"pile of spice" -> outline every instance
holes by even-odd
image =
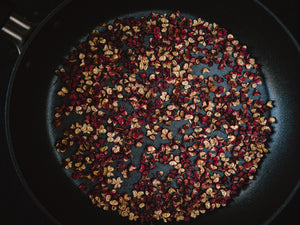
[[[151,13],[146,17],[117,19],[94,30],[85,41],[79,43],[64,62],[62,68],[56,71],[61,84],[57,94],[64,102],[55,108],[54,126],[58,127],[72,118],[78,119],[65,129],[62,136],[55,142],[56,150],[64,155],[63,166],[72,172],[72,177],[79,181],[81,190],[87,193],[93,204],[105,210],[118,211],[120,215],[133,220],[150,221],[154,220],[173,221],[189,220],[201,214],[226,205],[231,198],[254,177],[260,161],[268,150],[266,144],[272,132],[271,124],[275,122],[275,118],[269,115],[273,105],[268,98],[262,82],[262,75],[259,67],[243,45],[225,29],[201,19],[189,19],[177,11],[166,14]]]

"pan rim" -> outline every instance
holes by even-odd
[[[39,32],[49,20],[53,18],[57,13],[70,3],[73,0],[65,0],[49,13],[38,25],[34,30],[25,44],[22,53],[18,57],[12,71],[10,76],[5,99],[5,112],[4,110],[5,126],[6,140],[8,145],[8,149],[16,172],[23,186],[29,195],[33,200],[38,207],[56,224],[61,224],[49,211],[40,201],[36,196],[31,189],[20,168],[15,155],[11,137],[9,118],[9,111],[11,94],[13,85],[17,71],[26,51]],[[266,14],[267,14],[275,19],[275,22],[279,24],[280,26],[292,41],[298,52],[300,53],[300,45],[296,40],[293,35],[277,16],[262,3],[258,0],[253,0],[253,2],[265,10]],[[280,207],[272,214],[268,218],[263,224],[266,225],[272,222],[282,211],[286,207],[297,191],[300,187],[300,179],[297,184],[289,194]]]
[[[279,18],[279,17],[264,4],[259,0],[253,0],[254,2],[255,3],[263,9],[266,13],[272,17],[275,21],[284,31],[292,41],[298,52],[299,54],[300,52],[300,44],[288,28]],[[276,209],[263,224],[263,225],[267,225],[269,224],[277,218],[280,213],[284,210],[300,188],[300,178],[297,183],[289,194],[284,201],[281,206],[277,208],[277,211]]]
[[[30,187],[18,164],[16,156],[14,150],[11,136],[9,119],[10,117],[8,112],[9,112],[11,94],[13,85],[17,71],[26,51],[36,36],[48,21],[52,19],[56,14],[73,1],[71,0],[65,0],[57,6],[40,22],[38,24],[34,29],[25,43],[22,49],[21,53],[17,58],[10,75],[7,89],[5,99],[4,116],[5,122],[4,120],[4,125],[6,140],[10,157],[16,173],[22,185],[27,193],[36,205],[53,223],[58,225],[62,225],[56,218],[55,216],[50,213],[48,209],[44,206],[36,196]]]

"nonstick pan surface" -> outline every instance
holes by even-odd
[[[299,180],[299,166],[298,162],[300,133],[298,129],[300,122],[298,115],[299,106],[299,80],[298,63],[300,59],[299,54],[291,39],[276,22],[273,18],[269,17],[261,7],[255,3],[246,1],[235,3],[218,2],[214,4],[204,1],[166,2],[141,4],[124,2],[104,2],[80,1],[61,6],[39,25],[27,43],[22,54],[17,61],[10,83],[7,97],[6,112],[6,127],[9,146],[18,171],[22,178],[23,182],[41,204],[60,224],[92,224],[108,222],[112,224],[139,224],[110,212],[105,212],[92,206],[89,200],[72,182],[57,159],[51,136],[53,132],[50,128],[53,120],[47,116],[52,108],[59,103],[52,100],[55,80],[54,71],[75,44],[101,22],[104,22],[122,15],[142,11],[179,9],[183,12],[217,23],[226,28],[232,33],[243,43],[247,45],[251,53],[262,67],[270,99],[274,100],[276,106],[272,111],[272,115],[276,117],[278,121],[274,126],[274,132],[269,148],[271,153],[267,155],[262,164],[254,181],[245,189],[226,207],[198,217],[188,223],[201,224],[263,224],[282,205],[289,194],[297,184]]]

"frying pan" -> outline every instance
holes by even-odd
[[[102,21],[108,21],[122,15],[129,15],[139,11],[168,10],[178,9],[182,12],[197,16],[211,22],[215,22],[226,28],[238,38],[242,43],[247,45],[250,52],[262,68],[270,99],[274,100],[276,106],[272,111],[272,116],[276,117],[278,121],[274,126],[274,133],[269,144],[270,152],[264,159],[253,182],[244,189],[225,207],[200,216],[189,222],[181,222],[188,224],[267,224],[275,217],[279,209],[285,205],[288,197],[299,186],[300,170],[299,158],[300,134],[299,130],[300,124],[299,112],[300,108],[299,95],[299,70],[300,54],[293,40],[275,20],[267,14],[265,10],[259,3],[250,1],[231,2],[223,1],[191,1],[187,0],[183,2],[151,1],[140,3],[131,3],[124,1],[86,1],[65,2],[59,6],[44,20],[35,28],[23,46],[19,41],[20,53],[11,76],[6,101],[6,132],[9,149],[17,171],[24,186],[38,203],[57,224],[141,224],[121,217],[114,212],[106,212],[92,206],[87,196],[79,190],[66,173],[56,155],[51,135],[55,132],[52,127],[52,118],[48,117],[50,109],[59,104],[53,98],[55,79],[54,71],[68,53],[72,47]],[[163,222],[154,222],[158,224]]]

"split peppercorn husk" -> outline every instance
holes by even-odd
[[[247,46],[243,45],[229,32],[215,23],[210,23],[199,18],[192,19],[182,15],[178,11],[165,14],[151,13],[147,16],[138,18],[130,17],[115,20],[108,24],[103,24],[92,32],[85,41],[79,43],[56,73],[62,86],[57,92],[58,98],[63,98],[63,103],[55,108],[54,127],[63,126],[72,114],[82,118],[64,129],[64,133],[55,143],[57,151],[63,153],[63,166],[72,172],[72,177],[80,183],[79,188],[87,194],[94,205],[104,209],[117,211],[120,215],[133,220],[151,221],[155,220],[172,221],[188,220],[206,212],[226,205],[230,199],[252,180],[263,157],[268,152],[267,143],[273,131],[271,124],[277,121],[270,113],[273,103],[268,97],[260,68],[247,50]]]

